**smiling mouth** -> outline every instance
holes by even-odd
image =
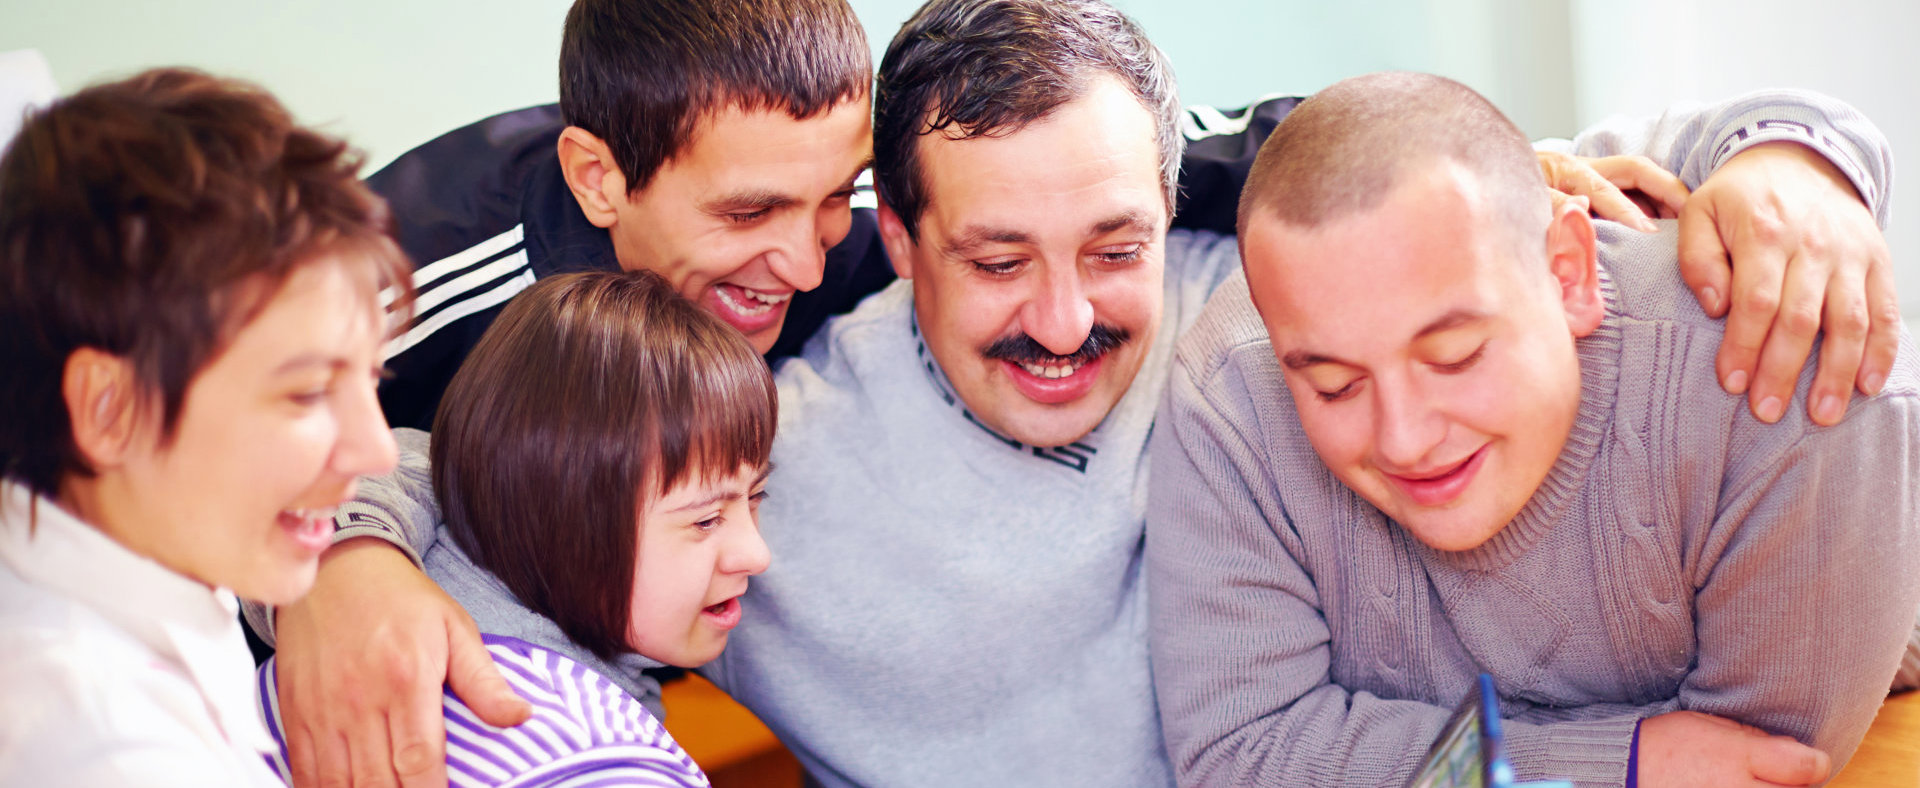
[[[1473,453],[1457,463],[1412,475],[1386,474],[1403,492],[1417,504],[1423,506],[1441,506],[1452,502],[1460,497],[1475,477],[1488,448],[1483,445]]]
[[[718,603],[703,608],[701,615],[715,625],[724,630],[732,628],[740,622],[742,615],[742,607],[739,596],[735,596]]]
[[[1076,363],[1067,360],[1057,364],[1045,365],[1029,362],[1016,362],[1020,367],[1033,376],[1053,380],[1070,377],[1082,369],[1088,363],[1084,361]]]
[[[785,303],[792,298],[793,292],[777,293],[768,293],[733,285],[718,285],[714,289],[717,296],[728,308],[745,317],[756,317],[764,315],[776,307]]]

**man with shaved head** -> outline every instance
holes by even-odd
[[[1478,673],[1491,673],[1500,694],[1509,754],[1522,778],[1569,778],[1583,785],[1817,784],[1847,761],[1885,696],[1920,602],[1920,359],[1904,340],[1886,386],[1829,427],[1811,422],[1801,401],[1769,428],[1715,384],[1714,353],[1725,327],[1703,314],[1676,273],[1674,227],[1646,235],[1588,217],[1580,199],[1555,205],[1539,183],[1527,140],[1484,98],[1444,78],[1389,72],[1344,81],[1299,105],[1263,145],[1242,198],[1239,223],[1245,277],[1228,280],[1181,343],[1153,439],[1147,546],[1153,667],[1170,755],[1182,785],[1402,784]],[[1698,128],[1655,135],[1647,153],[1686,177],[1715,146]],[[1839,129],[1864,123],[1844,105],[1808,98]],[[1884,173],[1863,195],[1874,209],[1884,203]],[[1808,361],[1795,400],[1806,398],[1816,361]]]

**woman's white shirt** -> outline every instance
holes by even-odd
[[[237,602],[229,590],[209,588],[130,551],[24,485],[0,481],[0,786],[280,786],[262,756],[275,747],[257,714],[251,682],[253,665],[237,620]]]

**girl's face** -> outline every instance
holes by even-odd
[[[757,529],[757,509],[764,492],[767,469],[763,466],[743,465],[730,475],[717,477],[694,475],[648,503],[640,515],[637,563],[628,638],[630,646],[643,655],[679,667],[695,667],[715,659],[725,647],[730,630],[742,619],[741,597],[747,589],[749,577],[765,571],[771,556]]]

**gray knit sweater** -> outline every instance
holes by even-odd
[[[1681,708],[1727,716],[1813,744],[1844,765],[1876,714],[1920,608],[1920,361],[1906,340],[1883,394],[1855,403],[1840,426],[1819,429],[1803,413],[1813,362],[1783,423],[1764,426],[1716,383],[1713,364],[1723,325],[1703,315],[1675,270],[1675,233],[1670,221],[1658,236],[1599,222],[1607,314],[1600,330],[1577,343],[1584,385],[1577,421],[1559,461],[1521,514],[1485,545],[1459,554],[1429,549],[1337,481],[1310,448],[1242,276],[1229,279],[1182,342],[1153,440],[1147,547],[1154,673],[1171,757],[1182,785],[1385,785],[1403,782],[1472,678],[1483,669],[1497,680],[1512,760],[1523,778],[1569,777],[1582,785],[1622,785],[1636,719]]]

